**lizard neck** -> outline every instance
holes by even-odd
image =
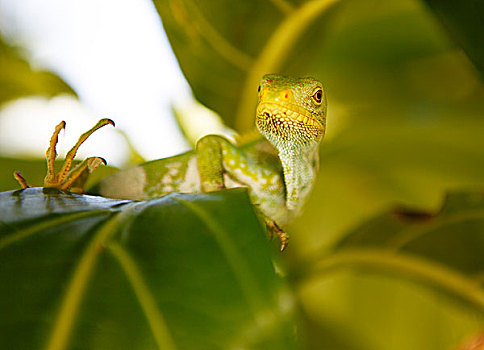
[[[286,147],[278,147],[280,160],[282,164],[284,175],[284,179],[286,191],[286,205],[288,209],[296,213],[301,210],[313,186],[318,165],[318,150],[317,143],[302,146],[299,144],[286,145]]]

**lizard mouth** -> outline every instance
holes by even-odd
[[[285,140],[307,142],[314,140],[320,140],[324,133],[324,126],[308,112],[304,109],[299,107],[290,105],[286,106],[280,104],[264,102],[259,104],[257,108],[256,119],[256,123],[259,130],[268,137],[279,137]]]

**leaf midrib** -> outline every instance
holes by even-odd
[[[111,242],[108,247],[109,250],[119,263],[125,273],[130,284],[139,302],[159,349],[168,350],[177,350],[175,342],[164,319],[162,312],[159,309],[153,294],[145,283],[145,280],[139,268],[129,253],[119,243]]]

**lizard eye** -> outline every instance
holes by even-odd
[[[259,84],[258,89],[258,93],[260,93],[261,87]]]
[[[312,97],[316,104],[320,105],[322,102],[322,91],[319,87],[314,93]]]

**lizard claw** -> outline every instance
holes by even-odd
[[[109,124],[115,127],[115,123],[110,119],[105,118],[98,121],[95,126],[80,136],[77,142],[66,155],[65,160],[60,171],[56,172],[54,168],[55,163],[55,159],[57,155],[56,148],[59,133],[64,129],[66,125],[65,121],[60,122],[56,127],[50,141],[49,147],[46,152],[47,168],[47,173],[44,182],[44,187],[49,188],[55,188],[66,191],[70,189],[75,184],[81,184],[81,188],[87,178],[87,174],[90,173],[101,164],[106,164],[105,159],[98,157],[90,157],[85,160],[72,169],[71,168],[73,161],[79,148],[90,135],[100,128]],[[29,187],[25,180],[19,172],[15,172],[14,176],[23,188]]]
[[[281,242],[280,252],[283,252],[287,246],[289,242],[289,238],[288,234],[283,231],[281,231],[278,235]]]
[[[287,246],[289,242],[289,236],[284,230],[279,227],[275,221],[269,219],[265,219],[266,223],[269,233],[270,239],[272,239],[274,234],[274,233],[278,236],[281,243],[280,251],[283,252]]]
[[[16,180],[18,181],[21,186],[22,189],[25,189],[30,187],[27,183],[27,182],[23,176],[19,171],[15,171],[13,175]]]

